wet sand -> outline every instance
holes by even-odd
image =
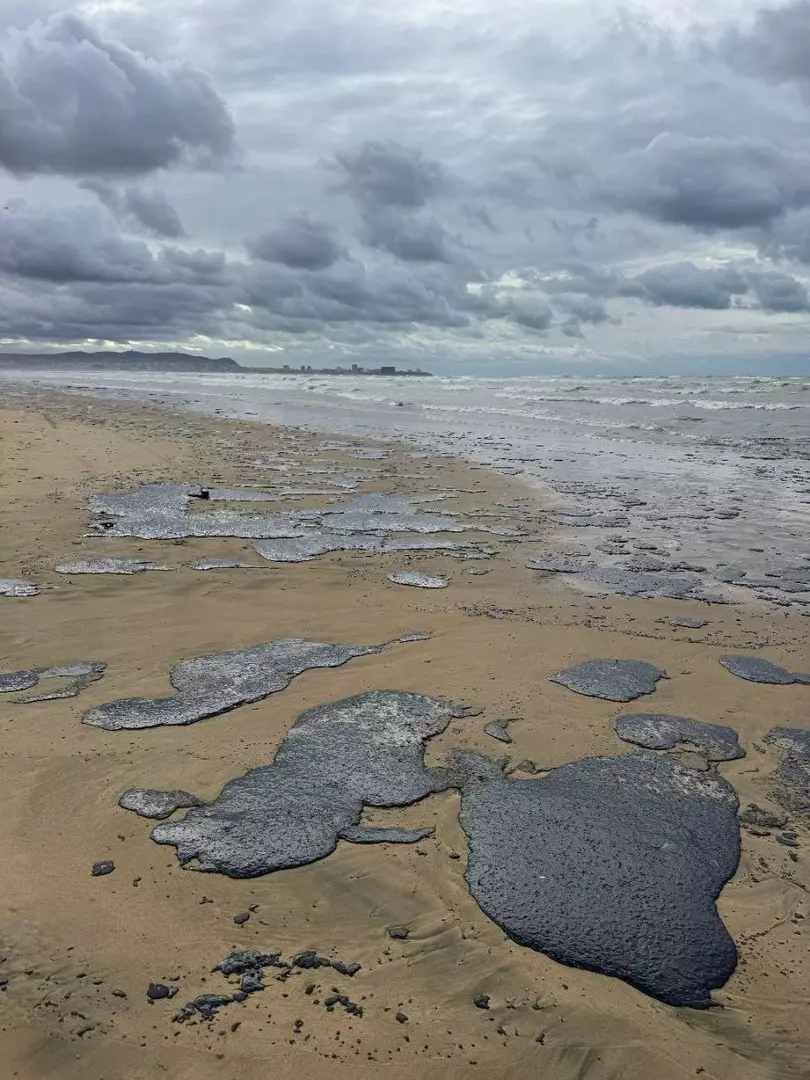
[[[667,1007],[614,978],[566,967],[510,941],[475,905],[464,880],[466,849],[457,792],[444,792],[406,809],[365,811],[364,826],[436,827],[435,835],[414,845],[339,845],[332,856],[311,865],[243,881],[181,869],[173,851],[148,839],[153,824],[117,807],[126,788],[180,788],[211,800],[232,777],[270,761],[297,716],[315,706],[373,689],[405,690],[455,700],[476,710],[428,743],[427,764],[440,764],[454,746],[550,768],[590,755],[632,753],[613,731],[615,718],[630,711],[671,713],[734,727],[748,756],[718,765],[745,804],[772,807],[766,782],[780,758],[760,739],[774,725],[807,726],[807,687],[756,685],[734,677],[716,662],[724,653],[755,653],[794,670],[807,669],[808,619],[792,614],[664,599],[595,598],[525,566],[547,543],[484,536],[500,554],[489,562],[461,561],[439,553],[390,555],[336,552],[306,563],[201,572],[181,567],[193,558],[218,557],[261,563],[247,540],[199,538],[178,542],[87,536],[89,496],[152,482],[318,486],[317,468],[369,469],[359,490],[410,493],[460,491],[453,508],[480,508],[543,539],[549,527],[528,488],[448,458],[422,460],[401,449],[379,461],[302,432],[42,394],[0,402],[0,577],[31,579],[43,589],[36,598],[0,598],[0,672],[103,660],[107,673],[75,699],[22,705],[0,696],[0,856],[4,870],[0,911],[0,1055],[8,1076],[76,1080],[180,1078],[405,1076],[519,1078],[776,1078],[806,1075],[808,1053],[807,866],[810,831],[796,816],[797,848],[742,830],[742,863],[717,904],[740,953],[736,972],[714,998],[723,1008],[701,1011]],[[167,695],[169,669],[183,659],[289,636],[336,642],[379,643],[422,629],[434,636],[298,677],[280,694],[186,727],[110,732],[79,723],[84,711],[120,697]],[[290,956],[307,949],[363,965],[352,979],[327,969],[295,974],[224,1010],[209,1024],[172,1024],[178,1006],[202,993],[229,993],[234,988],[211,970],[231,949],[251,947]],[[600,656],[643,660],[667,670],[654,695],[627,706],[575,694],[549,680],[559,670]],[[56,563],[96,555],[142,558],[179,569],[130,577],[56,574]],[[446,576],[447,589],[406,588],[387,580],[394,570]],[[362,1019],[323,1007],[334,986],[364,1006]],[[485,724],[510,718],[511,745],[484,735]],[[148,1003],[149,983],[179,987],[176,998]],[[697,631],[659,621],[673,616],[710,619]],[[115,872],[93,878],[92,864],[113,859]],[[275,457],[283,472],[257,468],[251,462]],[[408,927],[407,939],[390,939],[390,926]],[[491,996],[489,1011],[472,1004],[481,993]]]

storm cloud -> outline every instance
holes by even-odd
[[[746,294],[749,285],[735,268],[711,269],[699,269],[691,261],[653,268],[628,281],[624,286],[624,292],[638,296],[660,306],[722,310],[729,309],[734,296]]]
[[[81,175],[96,173],[140,173],[185,162],[212,163],[226,159],[233,153],[235,132],[228,108],[205,76],[188,64],[166,64],[141,56],[116,41],[106,40],[83,19],[73,15],[57,15],[45,22],[8,33],[0,46],[0,164],[17,175],[45,172]]]
[[[102,181],[89,180],[81,184],[85,189],[93,192],[107,209],[117,218],[135,229],[157,237],[178,239],[185,236],[185,230],[176,209],[171,205],[164,193],[156,190],[150,191],[134,187],[128,187],[122,191]]]
[[[761,307],[766,311],[792,313],[808,311],[808,294],[807,287],[790,274],[776,271],[772,271],[753,276],[753,290]]]
[[[304,214],[290,216],[282,222],[247,243],[248,250],[255,258],[274,263],[280,263],[293,268],[312,270],[325,270],[345,253],[335,237],[334,230],[328,223]]]

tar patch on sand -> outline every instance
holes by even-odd
[[[425,635],[414,634],[379,645],[343,645],[292,638],[278,639],[243,649],[210,654],[186,660],[172,668],[169,679],[177,694],[171,697],[152,699],[130,698],[110,702],[88,711],[83,718],[83,723],[109,730],[149,728],[159,726],[184,725],[227,712],[241,705],[257,701],[286,688],[294,677],[310,669],[339,667],[356,657],[379,653],[394,644],[424,639]]]
[[[35,596],[39,594],[39,587],[34,583],[30,581],[22,579],[6,579],[0,578],[0,596],[15,598],[23,598]]]
[[[163,820],[179,809],[186,809],[191,807],[203,805],[203,801],[188,792],[181,790],[164,791],[152,789],[130,789],[123,793],[119,800],[119,806],[135,813],[142,817],[158,820]]]
[[[719,658],[719,663],[730,672],[738,677],[746,680],[763,684],[786,685],[797,683],[805,684],[810,683],[810,674],[793,672],[769,661],[758,657],[742,655],[727,655]]]
[[[448,587],[448,582],[446,578],[439,576],[433,576],[419,572],[400,571],[392,573],[388,575],[388,580],[395,584],[426,589],[442,589]]]
[[[654,692],[657,681],[665,676],[665,672],[649,663],[641,661],[614,659],[588,661],[552,675],[551,681],[558,683],[579,694],[615,701],[626,702]]]
[[[306,711],[288,731],[272,764],[256,768],[226,784],[216,801],[191,809],[183,820],[158,825],[151,834],[156,843],[174,845],[181,864],[195,862],[195,868],[245,878],[310,863],[331,854],[342,835],[354,842],[392,842],[389,830],[357,832],[364,806],[388,807],[409,805],[454,785],[454,773],[424,766],[425,740],[445,730],[452,718],[466,715],[466,710],[452,703],[406,692],[374,691]],[[417,836],[397,836],[397,842],[412,842]]]
[[[205,557],[193,560],[186,564],[191,569],[199,571],[210,571],[228,569],[261,569],[262,567],[258,564],[231,559],[208,557]]]
[[[740,747],[737,732],[728,726],[705,723],[686,717],[664,714],[634,714],[619,717],[615,723],[616,732],[622,740],[652,750],[668,750],[683,744],[700,751],[710,760],[717,761],[733,760],[745,756],[745,751]]]
[[[810,813],[810,730],[784,727],[773,727],[763,738],[764,743],[775,746],[783,757],[769,784],[770,793],[778,804],[791,811],[804,814]]]
[[[168,571],[170,567],[159,565],[147,560],[135,558],[111,557],[88,557],[88,558],[72,560],[61,563],[56,566],[56,572],[61,574],[80,575],[108,574],[129,575],[150,571]]]
[[[52,690],[43,689],[41,692],[16,699],[16,703],[31,703],[72,698],[77,696],[90,685],[103,677],[107,665],[102,662],[85,662],[61,667],[28,669],[0,675],[0,693],[19,692],[38,687],[43,680],[63,680],[62,685]]]
[[[716,911],[715,898],[736,870],[740,851],[736,796],[729,783],[712,773],[697,773],[647,751],[613,758],[590,758],[557,768],[541,779],[514,780],[498,775],[486,758],[477,766],[474,755],[465,755],[471,775],[463,789],[460,820],[470,844],[467,879],[471,893],[484,912],[520,944],[545,953],[558,962],[620,978],[667,1004],[701,1008],[711,1004],[710,991],[724,984],[736,967],[736,947]]]

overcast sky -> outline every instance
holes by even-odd
[[[7,351],[105,347],[192,350],[265,364],[396,362],[452,371],[637,370],[807,370],[810,347],[810,0],[757,7],[740,0],[629,0],[409,0],[85,0],[67,8],[51,0],[2,0],[0,7],[0,348]]]

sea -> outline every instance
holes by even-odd
[[[196,374],[32,371],[0,373],[0,392],[6,384],[32,385],[117,400],[159,404],[206,414],[289,425],[327,433],[406,442],[419,454],[455,456],[522,479],[542,494],[543,505],[575,518],[578,526],[559,526],[582,547],[621,533],[713,568],[730,566],[768,574],[810,562],[810,379],[798,377],[524,377],[520,378],[323,376],[302,374]],[[599,529],[587,526],[589,514],[597,523],[619,512],[628,519],[627,527]]]

